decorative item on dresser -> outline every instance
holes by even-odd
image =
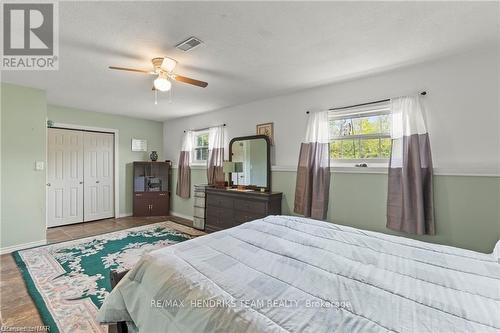
[[[282,192],[271,192],[270,151],[270,142],[268,137],[264,135],[256,135],[254,136],[240,137],[232,139],[229,146],[230,163],[226,163],[226,170],[229,174],[229,185],[237,184],[237,187],[219,188],[210,187],[206,188],[206,210],[205,231],[212,232],[234,227],[243,223],[270,215],[281,215],[281,208]]]
[[[158,160],[158,156],[157,151],[152,151],[150,155],[150,158],[152,162],[156,162]]]
[[[133,162],[133,174],[134,180],[133,187],[133,216],[164,216],[169,215],[170,201],[170,179],[171,161],[159,162],[141,162]]]
[[[263,193],[256,191],[247,192],[235,190],[221,189],[208,187],[206,190],[206,210],[205,231],[209,232],[213,232],[237,226],[237,225],[270,215],[281,215],[281,210],[282,192],[265,192]]]

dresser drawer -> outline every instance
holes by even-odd
[[[258,214],[264,214],[266,211],[267,203],[265,202],[249,200],[234,199],[234,209],[236,210],[255,213]]]
[[[193,224],[194,228],[201,229],[201,230],[205,229],[205,218],[203,218],[193,217]]]
[[[205,206],[205,198],[194,197],[194,207],[199,207],[204,208]]]
[[[208,187],[206,190],[206,216],[205,231],[210,232],[214,232],[237,226],[243,223],[266,217],[267,215],[281,214],[281,204],[282,194],[275,192],[271,193],[249,192],[230,191],[228,190]]]
[[[206,211],[207,214],[206,219],[206,224],[222,229],[230,228],[234,226],[234,215],[232,209],[224,208],[209,206]]]
[[[248,222],[265,217],[265,215],[263,214],[258,214],[249,212],[241,211],[235,211],[234,218],[235,224],[237,225]]]
[[[226,218],[232,216],[233,214],[233,210],[228,208],[218,207],[212,206],[208,206],[206,209],[206,215],[209,216],[226,217]]]
[[[205,192],[200,191],[196,191],[195,189],[194,193],[194,197],[197,198],[205,198],[206,195]]]
[[[235,200],[226,196],[220,195],[208,194],[210,195],[207,195],[206,203],[207,207],[210,206],[220,207],[225,208],[233,208],[233,201]]]
[[[205,208],[198,207],[194,207],[194,212],[193,217],[204,218],[205,218]]]

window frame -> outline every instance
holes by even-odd
[[[329,123],[334,120],[348,119],[363,118],[369,116],[374,116],[391,115],[390,106],[390,101],[385,101],[369,105],[358,107],[344,108],[340,110],[330,110],[328,113],[328,119]],[[390,157],[364,158],[354,158],[346,159],[330,157],[330,165],[333,167],[351,167],[359,163],[365,163],[369,166],[377,166],[384,167],[388,165]],[[364,139],[384,139],[391,138],[391,133],[358,134],[343,136],[333,136],[329,127],[329,142],[331,146],[332,141]],[[389,124],[390,127],[393,124]]]
[[[194,131],[193,134],[193,138],[191,156],[191,165],[198,166],[200,166],[207,165],[208,159],[208,153],[207,156],[207,160],[197,160],[196,157],[196,149],[203,148],[207,147],[207,151],[209,146],[208,141],[209,131],[208,129],[206,130]],[[205,134],[207,135],[207,146],[198,146],[197,143],[197,138],[202,135],[206,135]]]

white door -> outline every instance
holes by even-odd
[[[113,217],[114,215],[114,177],[113,173],[114,167],[114,135],[107,133],[84,132],[84,214],[84,221],[89,221]]]
[[[48,155],[47,178],[47,211],[48,219],[47,223],[49,227],[74,223],[83,222],[83,132],[78,131],[48,128]]]

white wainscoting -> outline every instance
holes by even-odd
[[[443,168],[434,168],[434,175],[439,176],[456,176],[479,177],[500,177],[500,171],[495,172],[494,170],[475,169],[465,168],[461,169],[459,168],[455,169]],[[388,170],[387,167],[362,167],[340,166],[329,167],[332,173],[348,173],[371,174],[387,174]],[[280,172],[297,172],[297,166],[289,165],[271,165],[271,171]],[[206,166],[191,166],[191,170],[201,170],[206,169]],[[172,168],[177,169],[178,165],[173,165]]]

